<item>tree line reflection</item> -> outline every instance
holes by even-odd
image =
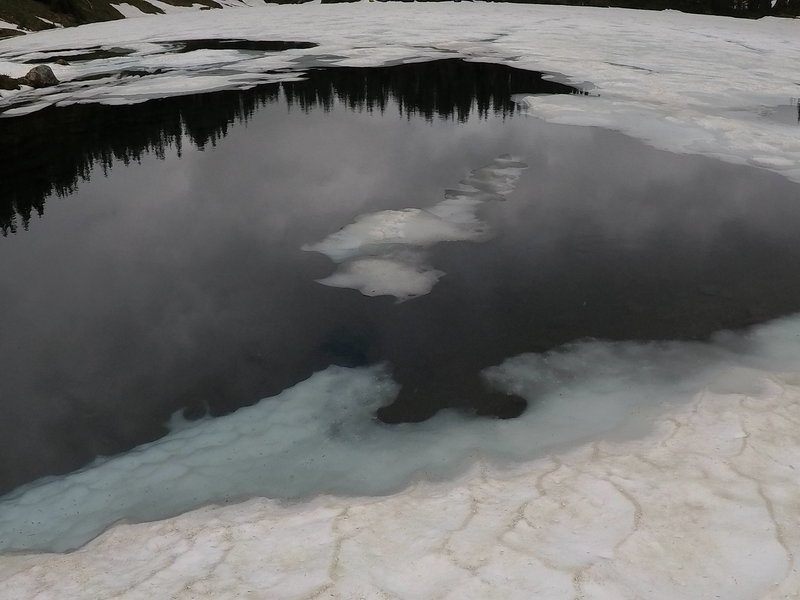
[[[79,183],[88,180],[99,166],[105,174],[116,163],[131,164],[150,154],[162,159],[170,149],[180,154],[186,142],[201,150],[227,135],[229,127],[249,120],[260,107],[284,99],[290,108],[306,111],[321,108],[328,111],[338,102],[356,111],[384,111],[391,106],[397,106],[401,114],[429,119],[442,118],[464,122],[473,114],[485,119],[490,114],[508,116],[514,112],[513,93],[579,93],[576,88],[544,79],[541,74],[488,63],[469,63],[456,58],[430,62],[373,68],[339,67],[309,70],[302,81],[266,85],[247,91],[228,91],[161,99],[128,106],[79,105],[57,108],[51,107],[30,115],[4,120],[0,133],[0,147],[6,159],[0,163],[0,181],[4,182],[0,203],[0,229],[4,236],[27,228],[34,213],[42,216],[46,199],[52,196],[63,197],[74,193]]]

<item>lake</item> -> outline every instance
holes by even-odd
[[[371,413],[394,437],[446,410],[466,420],[536,418],[537,395],[495,385],[485,371],[526,352],[544,356],[576,341],[696,341],[728,329],[740,330],[800,310],[800,284],[792,268],[800,261],[798,186],[778,175],[698,156],[671,154],[605,129],[549,124],[520,113],[513,94],[582,94],[586,92],[510,67],[453,59],[373,68],[337,67],[309,70],[304,79],[237,91],[181,96],[127,106],[79,105],[1,121],[3,201],[0,205],[0,361],[4,365],[0,441],[0,491],[6,492],[45,476],[59,475],[163,437],[173,413],[188,421],[219,417],[281,393],[334,364],[349,369],[379,365],[394,384]],[[562,371],[563,381],[579,375]]]

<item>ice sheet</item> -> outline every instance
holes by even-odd
[[[188,424],[176,417],[172,434],[69,475],[32,483],[0,499],[0,549],[48,548],[62,550],[79,546],[119,519],[147,520],[170,516],[209,502],[231,501],[256,495],[278,498],[302,498],[324,493],[347,494],[385,494],[395,492],[416,479],[451,476],[478,457],[499,461],[523,461],[582,441],[607,436],[626,438],[646,432],[654,418],[704,394],[723,395],[734,422],[743,397],[752,397],[753,408],[773,397],[789,376],[765,371],[765,367],[790,373],[800,372],[800,317],[763,326],[750,335],[722,335],[713,343],[628,343],[582,342],[542,355],[533,354],[517,356],[483,373],[495,388],[525,397],[534,407],[515,420],[492,420],[445,412],[422,424],[387,426],[374,419],[375,409],[391,400],[398,391],[385,366],[351,369],[331,367],[277,396],[223,417]],[[790,464],[799,456],[798,431],[786,441],[786,455],[774,456],[778,463]],[[702,454],[709,442],[697,440],[689,451]],[[785,398],[791,410],[798,410],[794,394]],[[707,434],[713,435],[719,425],[709,421]]]
[[[272,474],[294,457],[294,467],[281,475],[289,485],[324,466],[340,465],[329,482],[389,480],[400,467],[418,479],[411,487],[383,497],[319,497],[302,503],[260,499],[219,507],[208,507],[160,522],[118,525],[74,554],[5,555],[0,563],[0,595],[11,598],[164,597],[183,599],[231,597],[306,598],[508,598],[670,600],[677,598],[786,599],[800,589],[797,469],[800,464],[800,377],[784,357],[791,351],[796,357],[800,323],[797,318],[763,327],[748,339],[721,339],[701,357],[691,344],[649,351],[641,346],[592,347],[555,358],[549,369],[553,375],[582,355],[589,372],[558,391],[564,402],[605,393],[658,394],[674,388],[680,370],[716,354],[717,368],[695,374],[691,401],[652,417],[653,431],[637,439],[599,441],[520,463],[497,463],[490,456],[498,447],[531,449],[554,423],[549,417],[503,422],[455,422],[447,419],[414,432],[393,433],[360,418],[348,396],[368,404],[370,394],[389,392],[376,370],[329,370],[298,386],[291,394],[329,392],[325,411],[296,407],[297,398],[279,400],[268,421],[284,442],[271,444],[253,410],[177,430],[167,440],[30,492],[18,500],[16,511],[0,513],[35,531],[25,520],[51,520],[69,536],[95,501],[109,506],[152,495],[173,497],[182,480],[199,476],[208,486],[228,487],[247,458],[268,455]],[[499,369],[516,386],[526,377],[531,357],[521,357]],[[458,453],[470,465],[452,480],[431,480]],[[794,372],[779,374],[758,367],[776,362]],[[731,347],[746,348],[737,367],[731,367]],[[405,445],[386,456],[387,437]],[[326,423],[320,412],[344,417]],[[50,513],[60,503],[70,514]],[[262,476],[251,467],[244,479]],[[675,373],[658,367],[672,362]]]

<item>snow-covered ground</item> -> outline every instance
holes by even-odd
[[[0,562],[0,594],[4,598],[70,599],[101,598],[263,598],[276,599],[344,598],[476,598],[654,600],[707,598],[792,600],[800,589],[797,558],[800,547],[800,496],[798,492],[800,393],[797,365],[794,372],[782,375],[753,369],[724,370],[687,405],[656,420],[653,432],[636,441],[600,441],[531,461],[499,467],[478,458],[455,478],[436,481],[420,473],[421,480],[391,495],[371,497],[320,496],[306,502],[288,503],[261,498],[223,507],[211,506],[166,520],[139,524],[120,524],[72,554],[6,554]],[[443,446],[415,436],[392,460],[370,444],[342,476],[356,480],[365,473],[381,478],[409,453],[435,461]],[[797,354],[800,322],[796,319],[764,329],[755,345],[764,359]],[[468,436],[483,436],[487,445],[525,437],[525,425],[511,423],[465,429],[461,450],[469,449]],[[88,484],[82,489],[49,489],[86,513],[103,502],[104,488]],[[195,462],[198,477],[215,444],[231,444],[239,429],[217,425],[229,435],[196,440],[187,450],[201,450]],[[161,470],[161,482],[187,477],[182,458],[168,464],[169,447],[164,446],[159,464],[140,465],[139,469]],[[349,394],[352,384],[342,372],[318,375],[305,387],[338,385],[333,394]],[[118,462],[115,477],[140,477],[126,462]],[[66,516],[40,513],[38,519],[57,518],[68,528]],[[328,446],[308,457],[324,459]],[[289,428],[302,426],[302,418],[288,424]],[[534,425],[527,438],[541,434]],[[243,448],[234,442],[233,458]]]
[[[20,27],[14,23],[6,22],[7,21],[0,20],[0,29],[7,29],[20,31]]]
[[[800,317],[793,317],[703,344],[581,344],[544,357],[516,356],[488,375],[515,392],[539,401],[543,408],[511,421],[468,421],[446,414],[422,425],[387,429],[365,417],[393,388],[381,369],[329,369],[283,393],[287,402],[265,402],[225,418],[177,428],[165,439],[66,477],[47,480],[3,499],[0,509],[5,548],[74,547],[119,517],[153,518],[181,487],[199,479],[224,490],[228,477],[247,477],[250,459],[274,463],[274,498],[206,508],[151,523],[118,525],[77,551],[66,554],[29,553],[0,556],[0,598],[395,598],[768,599],[797,598],[800,586]],[[53,67],[63,84],[51,90],[17,92],[3,98],[11,116],[52,104],[78,102],[128,103],[164,95],[250,86],[318,65],[373,65],[456,56],[551,72],[591,90],[591,95],[520,97],[528,112],[551,122],[615,128],[663,149],[712,156],[737,164],[754,164],[800,183],[800,126],[774,117],[800,97],[800,21],[769,19],[750,21],[676,13],[467,3],[425,5],[361,3],[354,5],[277,6],[148,17],[34,34],[0,43],[0,72],[23,75],[27,58],[66,54],[97,45],[134,50],[128,55]],[[172,53],[168,41],[207,38],[311,41],[318,46],[263,55],[227,49]],[[662,399],[661,411],[635,421],[653,421],[653,429],[624,427],[641,397]],[[142,484],[140,497],[119,497],[113,482],[134,475]],[[547,434],[573,430],[572,447],[547,449]],[[116,79],[122,69],[162,70],[147,77]],[[100,73],[109,77],[81,84],[75,78]],[[303,501],[284,499],[316,492],[329,493]]]
[[[39,33],[0,42],[0,71],[17,77],[27,70],[24,60],[94,46],[134,49],[130,55],[53,67],[58,77],[67,82],[78,77],[108,73],[108,79],[36,92],[26,91],[2,100],[25,105],[4,114],[10,116],[54,103],[89,102],[119,103],[140,101],[152,97],[226,87],[240,88],[275,79],[274,69],[300,69],[320,65],[372,65],[457,56],[552,72],[593,89],[593,96],[523,98],[531,113],[554,122],[601,126],[618,129],[661,148],[715,156],[736,163],[749,163],[775,170],[800,182],[800,142],[795,129],[768,116],[796,102],[800,89],[796,67],[800,59],[799,20],[768,18],[755,21],[664,12],[462,3],[417,6],[402,4],[361,3],[343,6],[269,6],[231,10],[186,12]],[[205,49],[178,55],[160,43],[195,38],[213,38],[311,41],[318,47],[255,56],[250,52]],[[123,69],[161,70],[161,74],[119,81],[114,75]]]

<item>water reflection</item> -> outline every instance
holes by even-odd
[[[307,111],[320,107],[329,111],[335,99],[354,110],[384,111],[390,103],[409,116],[420,115],[429,120],[439,117],[465,122],[474,110],[483,118],[490,114],[510,115],[515,110],[510,98],[513,93],[578,93],[575,88],[543,79],[541,74],[504,66],[450,59],[418,64],[365,69],[350,67],[310,70],[303,81],[264,86],[245,92],[224,92],[158,100],[130,106],[77,105],[60,108],[49,108],[28,116],[4,120],[0,129],[0,145],[6,158],[0,164],[0,181],[5,182],[0,205],[0,229],[4,235],[16,232],[20,223],[27,230],[32,214],[43,215],[46,198],[52,195],[61,197],[73,194],[81,180],[87,180],[97,165],[105,172],[116,162],[138,162],[146,153],[162,157],[167,148],[175,148],[180,155],[183,138],[198,148],[216,144],[233,124],[246,122],[258,108],[277,100],[282,92],[288,106]]]
[[[78,107],[24,123],[38,124],[13,161],[19,173],[25,156],[36,161],[25,177],[3,178],[18,191],[9,213],[41,210],[48,188],[69,193],[68,201],[48,203],[48,215],[27,233],[0,238],[0,362],[3,366],[0,429],[0,491],[40,476],[62,472],[160,436],[172,411],[218,415],[275,394],[331,364],[350,366],[384,362],[401,389],[394,403],[378,412],[383,421],[419,421],[444,408],[509,418],[524,408],[521,399],[495,392],[484,385],[480,371],[520,352],[541,352],[576,339],[701,339],[722,328],[738,328],[800,310],[797,186],[776,175],[696,157],[666,154],[609,131],[558,126],[520,117],[496,94],[477,99],[480,77],[462,86],[472,102],[437,91],[464,63],[379,69],[374,83],[356,70],[315,72],[310,82],[238,93],[178,98],[124,108]],[[446,273],[430,294],[402,304],[316,283],[336,270],[327,256],[300,250],[370,212],[434,205],[469,172],[508,152],[529,165],[505,201],[487,202],[479,215],[498,235],[485,243],[441,243],[431,250],[431,263]],[[513,93],[526,82],[487,69]],[[407,100],[427,90],[432,94],[423,107]],[[29,140],[49,136],[60,144]]]

